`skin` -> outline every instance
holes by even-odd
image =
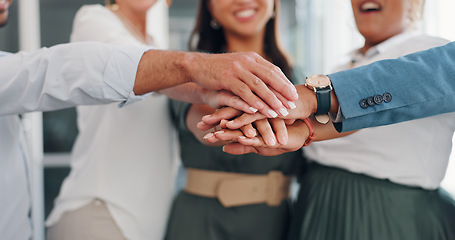
[[[147,12],[156,2],[156,0],[116,0],[116,4],[118,7],[116,11],[127,19],[131,22],[131,26],[137,27],[138,32],[142,34],[143,40],[145,40],[146,34],[146,16]]]

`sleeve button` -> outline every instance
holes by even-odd
[[[392,94],[391,94],[388,92],[384,93],[383,96],[384,102],[388,103],[389,102],[392,100]]]
[[[373,106],[376,105],[373,97],[368,97],[367,99],[367,103],[369,106]]]
[[[375,94],[374,99],[375,104],[382,104],[384,100],[383,96],[381,95],[376,95]]]
[[[359,103],[361,107],[361,108],[365,109],[369,107],[368,102],[367,104],[367,99],[362,99]]]

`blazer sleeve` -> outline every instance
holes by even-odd
[[[342,122],[334,124],[338,131],[348,131],[376,126],[391,124],[455,111],[455,41],[442,46],[404,56],[397,59],[379,61],[366,66],[339,72],[329,75],[339,102],[342,115]],[[377,104],[365,108],[361,107],[361,101],[379,95],[384,96],[385,92],[391,95],[390,101]]]

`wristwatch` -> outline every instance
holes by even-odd
[[[308,88],[313,89],[316,95],[317,101],[317,110],[315,114],[315,118],[319,123],[326,124],[329,122],[329,118],[328,113],[331,107],[331,96],[332,86],[329,76],[320,74],[318,75],[313,75],[306,78],[306,82],[305,84]]]

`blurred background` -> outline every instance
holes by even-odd
[[[347,53],[353,49],[361,46],[362,40],[355,27],[349,0],[281,0],[282,10],[280,17],[280,30],[284,46],[293,58],[296,64],[304,69],[306,75],[318,73],[330,73],[333,68],[339,64],[347,61]],[[74,108],[44,113],[38,116],[38,121],[35,117],[25,122],[26,128],[30,131],[38,132],[38,138],[34,137],[30,138],[32,148],[36,148],[38,152],[35,164],[34,179],[36,191],[43,194],[35,194],[36,204],[42,216],[46,217],[52,207],[53,200],[57,195],[62,181],[69,172],[69,155],[75,138],[78,132],[76,124],[76,113]],[[0,30],[0,51],[17,52],[21,50],[33,50],[21,42],[27,37],[19,29],[26,33],[39,27],[34,44],[38,47],[49,47],[54,45],[68,42],[75,13],[83,4],[104,4],[103,0],[15,0],[10,9],[10,19],[8,25]],[[169,49],[180,50],[186,50],[187,42],[194,23],[198,0],[174,0],[169,8],[165,5],[164,0],[159,0],[149,14],[149,32],[153,34],[160,45]],[[432,35],[446,38],[455,42],[455,16],[453,12],[455,8],[455,0],[432,0],[426,2],[422,31]],[[455,154],[452,154],[447,173],[442,186],[455,196]],[[35,12],[36,16],[25,20],[19,13],[29,11]],[[25,29],[20,23],[24,21],[30,22],[38,26],[31,29]],[[181,184],[183,177],[177,184]]]

